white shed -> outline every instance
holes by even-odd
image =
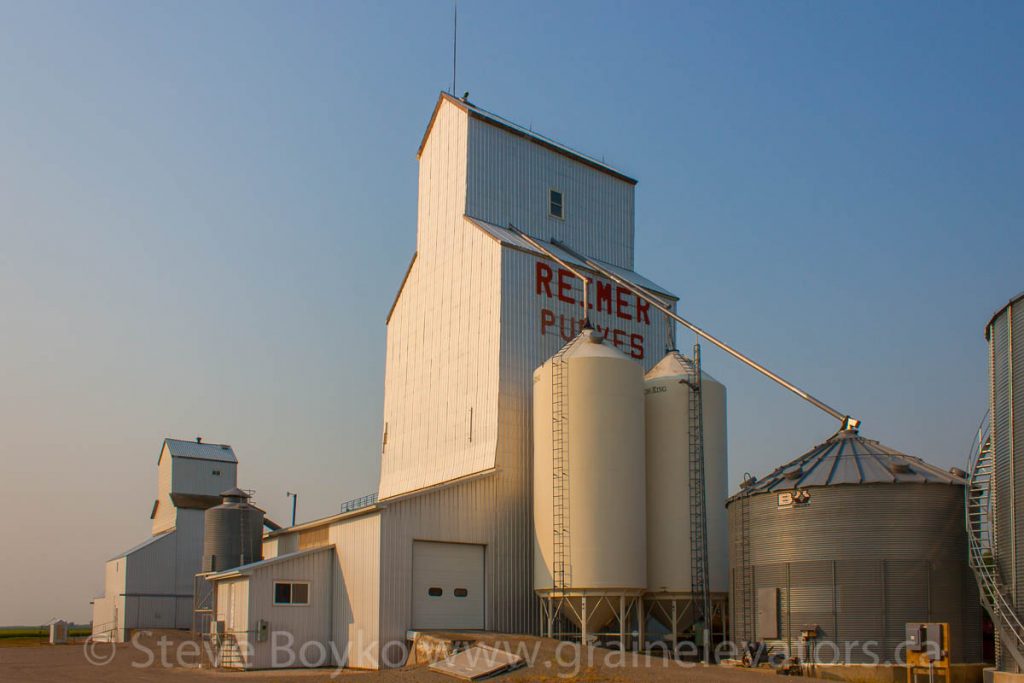
[[[342,515],[274,535],[292,546],[306,530],[315,546],[282,554],[207,577],[215,586],[216,618],[224,636],[223,665],[249,669],[303,667],[332,665],[374,669],[379,667],[380,565],[380,515],[373,508]]]

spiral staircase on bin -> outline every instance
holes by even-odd
[[[1019,670],[1024,671],[1024,625],[1018,617],[1008,588],[1000,579],[996,562],[994,528],[996,502],[995,497],[995,465],[988,416],[986,415],[979,428],[973,443],[968,465],[968,480],[965,489],[965,507],[969,546],[969,562],[977,582],[982,605],[992,618],[996,632],[996,662],[1004,662],[1007,654],[1015,662]]]

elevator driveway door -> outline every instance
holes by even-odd
[[[452,630],[484,628],[484,545],[415,541],[413,545],[412,612],[412,629],[443,629]]]

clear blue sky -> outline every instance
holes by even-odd
[[[53,616],[88,619],[88,599],[101,590],[102,562],[148,535],[159,446],[164,435],[230,442],[239,454],[241,482],[275,518],[287,518],[286,490],[300,491],[299,519],[330,515],[341,501],[376,490],[386,314],[415,244],[417,145],[437,95],[451,77],[451,2],[400,3],[0,2],[0,539],[10,561],[0,562],[0,623],[39,623]],[[1018,3],[716,2],[699,3],[489,2],[462,0],[458,94],[467,89],[478,104],[601,158],[637,178],[637,269],[681,295],[683,312],[832,404],[864,419],[864,434],[942,465],[958,465],[986,403],[984,324],[995,307],[1023,288],[1024,210],[1024,6]],[[803,452],[834,431],[834,421],[710,348],[705,368],[729,386],[730,479],[765,471]]]

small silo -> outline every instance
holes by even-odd
[[[855,430],[844,430],[761,480],[747,480],[728,503],[730,551],[730,594],[732,638],[735,642],[759,641],[807,659],[849,664],[897,661],[907,622],[949,622],[953,662],[981,662],[981,617],[977,589],[967,563],[967,539],[964,524],[964,480],[958,475],[860,436]],[[805,634],[813,634],[809,649]]]
[[[534,587],[540,598],[550,636],[562,616],[580,628],[583,639],[617,620],[623,634],[628,615],[638,606],[646,581],[645,485],[643,367],[615,348],[593,329],[585,329],[534,373]]]
[[[691,402],[695,397],[695,365],[693,360],[672,349],[645,375],[647,554],[647,576],[646,613],[658,620],[676,638],[693,627],[691,515],[692,490],[690,473],[691,427]],[[713,626],[723,628],[728,589],[728,557],[726,503],[728,495],[727,455],[726,387],[702,371],[700,387],[702,413],[707,535],[708,588],[711,594]]]
[[[221,493],[223,503],[206,510],[204,519],[205,529],[202,566],[202,572],[219,572],[253,562],[262,560],[262,541],[264,518],[264,512],[249,503],[250,494],[235,488]]]

